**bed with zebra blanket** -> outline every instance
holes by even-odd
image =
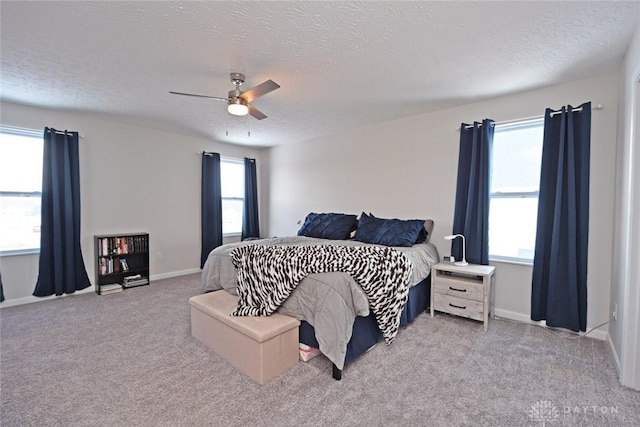
[[[366,295],[386,342],[390,344],[397,333],[401,312],[408,296],[408,284],[413,266],[404,254],[389,247],[336,246],[332,245],[308,246],[259,246],[253,245],[234,249],[231,254],[231,259],[238,273],[238,308],[233,314],[237,316],[268,316],[277,310],[301,281],[311,273],[344,272],[350,274]]]
[[[387,343],[391,343],[397,334],[400,315],[411,287],[424,281],[430,275],[430,266],[438,261],[438,254],[434,244],[424,243],[402,248],[368,244],[351,240],[333,240],[297,236],[257,240],[224,245],[211,252],[203,269],[202,280],[202,292],[224,289],[240,298],[236,315],[268,315],[275,311],[305,321],[313,327],[318,348],[339,370],[343,369],[356,318],[375,314],[375,320]]]

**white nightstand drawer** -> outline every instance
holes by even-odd
[[[469,264],[464,266],[444,262],[433,265],[431,269],[431,317],[438,311],[469,318],[483,322],[485,332],[488,327],[489,313],[493,315],[494,297],[494,289],[493,285],[495,266]]]
[[[443,277],[436,278],[435,287],[435,292],[438,293],[474,300],[479,301],[483,301],[484,297],[484,288],[483,284],[472,283]]]
[[[436,311],[447,312],[455,315],[462,316],[476,320],[483,321],[484,313],[484,302],[442,294],[436,292],[434,295],[434,300],[433,304]]]

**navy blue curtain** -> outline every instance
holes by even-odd
[[[455,206],[453,226],[453,234],[461,234],[465,236],[466,242],[466,260],[470,263],[488,265],[489,260],[488,237],[489,202],[490,182],[490,164],[494,130],[494,120],[486,119],[481,122],[474,122],[473,126],[462,123],[460,130],[460,141]],[[458,260],[462,260],[462,239],[458,238],[452,241],[452,255]]]
[[[256,164],[256,159],[244,158],[245,180],[245,195],[243,212],[242,239],[243,240],[250,237],[260,237],[257,187]]]
[[[591,103],[586,103],[577,108],[563,107],[558,113],[548,108],[545,113],[545,122],[539,197],[536,242],[533,267],[531,305],[531,319],[537,321],[546,320],[547,326],[564,328],[575,331],[585,331],[587,320],[587,266],[589,211],[589,182]]]
[[[80,188],[78,132],[60,132],[50,128],[45,128],[44,133],[43,168],[41,215],[41,238],[38,277],[33,296],[43,296],[68,294],[89,287],[90,283],[82,256],[80,241]]]
[[[202,235],[201,238],[201,268],[203,267],[210,252],[215,248],[222,245],[222,207],[221,184],[220,157],[219,153],[211,153],[203,152],[202,157],[201,212]]]

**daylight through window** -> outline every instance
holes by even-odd
[[[221,159],[221,176],[223,231],[225,235],[241,234],[242,230],[244,199],[244,161],[235,159]]]
[[[42,133],[35,131],[17,130],[0,127],[0,254],[4,255],[38,251],[40,246],[41,201],[43,154],[43,140]]]
[[[496,125],[493,142],[489,221],[489,251],[491,259],[499,259],[531,263],[534,257],[538,199],[544,125],[543,119],[504,125]]]

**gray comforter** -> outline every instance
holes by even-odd
[[[360,287],[349,274],[340,272],[312,274],[303,279],[287,300],[279,307],[278,312],[307,322],[315,328],[316,336],[322,353],[332,361],[339,369],[343,369],[347,345],[351,337],[353,325],[356,316],[369,316],[369,304],[366,296]],[[213,250],[209,255],[202,272],[202,292],[209,292],[223,289],[236,295],[237,277],[236,272],[230,258],[231,251],[240,245],[326,245],[365,246],[369,244],[353,241],[338,241],[295,236],[289,237],[264,239],[223,245]],[[431,266],[437,262],[439,257],[436,247],[429,243],[422,243],[409,248],[394,248],[405,254],[414,266],[409,286],[417,284],[429,276]]]

